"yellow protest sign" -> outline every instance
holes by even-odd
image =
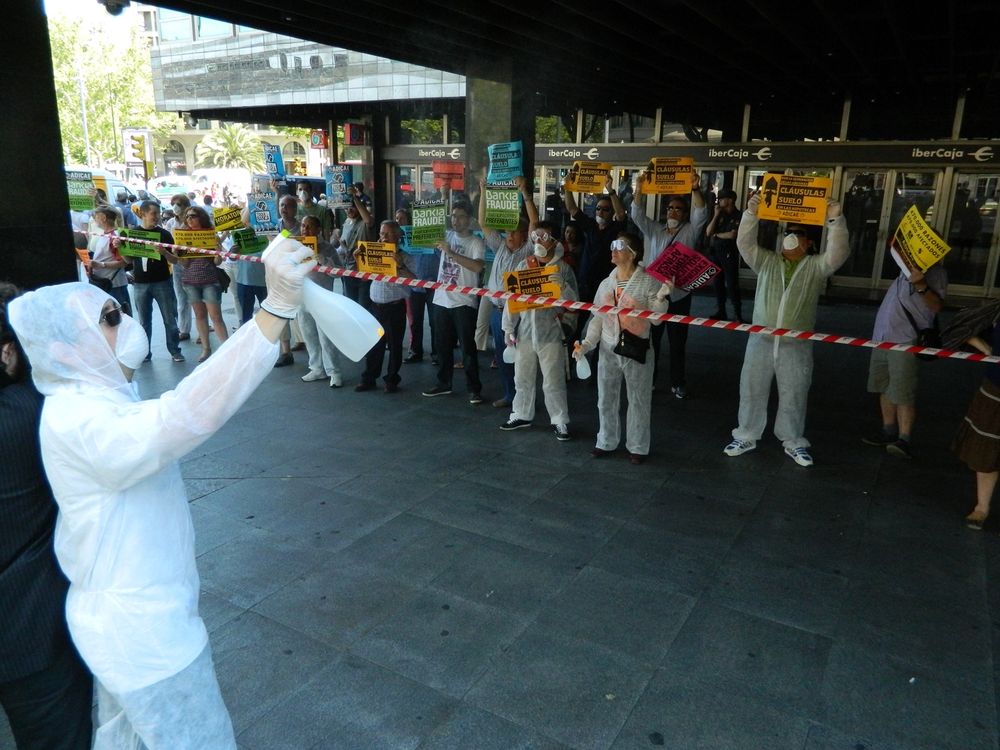
[[[648,167],[647,180],[643,182],[642,192],[648,194],[681,195],[691,193],[694,173],[693,159],[688,157],[657,157],[650,160]]]
[[[605,188],[605,182],[610,173],[611,163],[600,163],[575,161],[572,166],[567,176],[568,180],[567,189],[573,192],[590,193],[603,193]]]
[[[950,247],[926,222],[914,204],[905,213],[893,237],[890,249],[893,258],[908,277],[912,269],[919,269],[922,273],[938,262],[950,251]]]
[[[504,273],[505,290],[513,294],[524,294],[539,295],[556,298],[560,297],[561,291],[560,286],[550,279],[557,271],[556,266],[544,266]],[[519,313],[543,306],[539,303],[519,302],[512,298],[506,301],[507,309],[512,313]]]
[[[299,242],[309,248],[313,254],[313,259],[317,262],[319,262],[318,249],[318,239],[314,236],[292,236],[291,238]]]
[[[172,232],[176,244],[191,247],[203,248],[213,250],[217,249],[217,237],[214,230],[191,230],[177,229]],[[212,257],[204,254],[188,252],[177,249],[176,252],[179,258],[186,259]]]
[[[243,226],[241,215],[241,209],[237,207],[224,207],[217,207],[213,209],[213,219],[216,231],[225,231]]]
[[[758,217],[762,220],[772,220],[822,226],[826,218],[827,198],[831,195],[832,179],[825,177],[812,177],[769,173],[764,175],[760,188],[760,203],[758,209]]]
[[[355,256],[357,261],[358,270],[363,272],[393,275],[397,275],[397,269],[395,256],[397,249],[394,243],[369,242],[359,242],[358,251]]]

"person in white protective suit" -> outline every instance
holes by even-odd
[[[737,247],[742,257],[758,276],[752,324],[797,330],[813,330],[819,297],[827,281],[846,260],[849,254],[848,231],[838,202],[828,201],[826,220],[827,234],[825,251],[815,254],[805,226],[791,223],[786,226],[780,254],[757,245],[759,194],[750,198],[738,231]],[[733,439],[723,450],[727,456],[739,456],[754,449],[765,428],[772,380],[777,379],[778,407],[774,432],[783,445],[786,454],[799,465],[805,467],[813,465],[809,442],[804,435],[807,402],[813,368],[812,341],[750,333],[740,380],[739,425],[732,432]]]
[[[9,305],[9,319],[32,363],[35,386],[46,398],[41,417],[40,436],[43,461],[59,510],[55,534],[56,556],[70,583],[65,612],[73,642],[98,681],[97,750],[146,747],[150,750],[228,750],[236,747],[231,723],[216,681],[205,626],[198,613],[199,579],[195,564],[193,527],[178,460],[205,441],[236,412],[272,368],[277,357],[279,337],[300,306],[304,276],[314,267],[310,250],[291,240],[274,243],[263,255],[269,293],[253,322],[240,328],[213,356],[158,399],[140,400],[131,378],[149,349],[140,323],[122,313],[116,301],[93,285],[74,283],[45,287],[18,298]]]
[[[628,402],[625,441],[631,464],[642,464],[649,452],[654,360],[648,348],[651,326],[661,322],[615,314],[595,312],[589,323],[584,341],[575,343],[573,355],[578,361],[596,347],[600,346],[597,373],[599,421],[600,425],[595,448],[590,453],[595,459],[609,456],[617,449],[620,441],[620,403],[621,383],[624,378]],[[622,233],[611,244],[612,263],[615,267],[609,276],[602,281],[594,298],[594,304],[600,306],[608,305],[666,313],[669,306],[669,296],[674,286],[670,283],[662,283],[645,271],[641,263],[643,248],[641,241],[635,234]],[[647,341],[647,355],[644,362],[613,353],[623,329]]]
[[[560,307],[541,307],[513,314],[508,303],[503,310],[502,326],[507,346],[515,348],[516,355],[514,365],[515,394],[510,417],[499,429],[512,430],[530,426],[535,414],[536,383],[537,373],[541,370],[545,403],[557,440],[564,441],[570,440],[566,380],[567,351],[565,331],[575,331],[576,313]],[[574,301],[579,298],[577,283],[573,270],[562,260],[563,251],[551,222],[541,221],[530,234],[534,253],[517,265],[517,270],[550,266],[556,269],[550,280],[560,287],[560,298]]]

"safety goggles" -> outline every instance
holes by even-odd
[[[627,251],[635,253],[634,251],[627,243],[624,239],[619,238],[614,240],[611,244],[610,248],[612,252],[621,252]]]
[[[552,238],[548,232],[544,230],[535,230],[530,233],[530,238],[533,243],[545,243],[549,242]]]
[[[101,315],[98,322],[104,322],[111,328],[117,327],[121,323],[122,317],[122,308],[117,304],[113,309],[109,310]]]

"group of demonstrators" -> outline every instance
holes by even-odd
[[[481,200],[476,232],[472,205],[458,199],[451,204],[449,229],[432,250],[416,253],[406,240],[411,215],[403,209],[377,225],[362,190],[351,187],[346,219],[340,228],[304,189],[280,199],[282,228],[316,246],[276,243],[256,262],[236,262],[235,279],[240,327],[229,337],[222,317],[217,255],[187,257],[177,248],[155,247],[157,257],[124,258],[115,228],[117,211],[95,208],[89,277],[106,283],[56,285],[22,295],[8,285],[0,288],[0,450],[10,459],[0,490],[25,522],[0,534],[0,596],[16,604],[0,642],[0,697],[20,747],[90,747],[92,672],[99,695],[95,747],[235,748],[232,725],[218,688],[204,624],[199,615],[192,523],[177,461],[217,431],[287,355],[289,324],[297,322],[310,357],[303,379],[342,387],[341,356],[303,300],[307,278],[334,292],[334,275],[316,270],[316,264],[352,270],[362,265],[373,237],[392,253],[397,276],[502,292],[528,272],[544,278],[561,299],[619,309],[583,315],[561,306],[529,305],[515,300],[343,276],[343,294],[369,309],[385,333],[366,356],[357,391],[399,392],[402,366],[424,360],[423,315],[429,309],[436,380],[421,392],[428,398],[452,394],[455,369],[462,369],[470,405],[485,402],[478,355],[490,338],[500,391],[492,406],[510,411],[500,430],[531,427],[539,379],[555,438],[570,440],[567,387],[572,359],[583,378],[595,356],[599,429],[591,456],[610,458],[621,446],[621,388],[624,381],[627,403],[624,446],[632,464],[643,464],[650,451],[652,402],[661,323],[619,310],[689,313],[690,291],[648,270],[661,250],[677,243],[693,247],[705,235],[725,277],[738,273],[734,250],[757,276],[752,323],[773,328],[813,330],[821,290],[849,255],[848,232],[838,202],[827,201],[823,247],[805,224],[786,223],[778,252],[758,244],[760,195],[752,194],[739,214],[731,191],[720,191],[712,219],[697,177],[689,195],[668,195],[663,225],[646,216],[649,175],[637,180],[629,213],[608,183],[591,219],[564,193],[570,220],[561,236],[553,221],[540,218],[524,179],[514,181],[525,210],[514,227],[503,233],[488,228]],[[741,372],[738,423],[723,451],[734,458],[755,449],[764,432],[772,382],[777,381],[778,405],[774,431],[789,458],[804,468],[813,464],[805,434],[806,403],[812,376],[812,342],[750,333]],[[977,475],[977,505],[966,521],[979,529],[987,517],[1000,463],[1000,366],[992,365],[956,440],[956,451]],[[181,362],[175,290],[178,276],[202,340],[202,364],[159,399],[140,401],[132,376],[150,356],[151,306],[157,302],[172,359]],[[879,394],[883,429],[865,441],[907,458],[915,414],[916,359],[908,353],[873,351],[868,389]],[[943,270],[900,272],[875,318],[875,340],[909,343],[932,322],[947,292]],[[685,398],[684,361],[687,327],[667,325],[671,395]],[[174,230],[212,231],[212,216],[176,195]],[[995,314],[961,337],[987,353],[1000,348],[1000,303]],[[175,238],[160,222],[160,206],[151,200],[138,206],[139,227],[172,246]],[[741,317],[738,282],[728,277],[717,294],[723,316],[727,297]],[[209,319],[221,346],[211,358]],[[139,322],[125,313],[133,297]],[[66,623],[56,616],[65,601]],[[51,563],[53,546],[62,572]],[[217,246],[234,247],[228,235]]]

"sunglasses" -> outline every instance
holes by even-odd
[[[805,237],[807,234],[805,230],[797,229],[792,229],[790,230],[785,230],[784,235],[787,236],[791,235],[795,235],[799,237]]]
[[[122,317],[122,310],[120,306],[116,306],[115,308],[104,313],[103,313],[99,319],[99,323],[102,322],[106,323],[111,328],[117,327],[121,323]]]
[[[597,206],[595,210],[601,212],[611,212],[612,208],[609,206]]]

